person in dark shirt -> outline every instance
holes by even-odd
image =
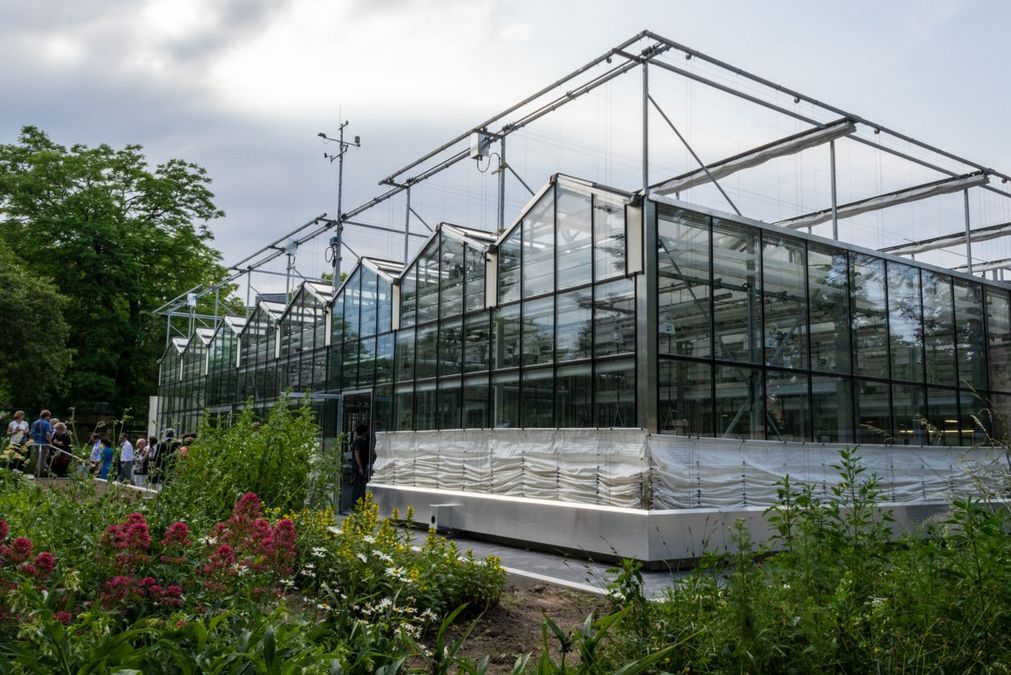
[[[352,451],[353,469],[355,473],[352,488],[352,502],[355,506],[360,499],[364,498],[370,470],[370,445],[367,425],[361,424],[355,429],[356,437],[352,444]]]
[[[70,464],[72,460],[73,445],[72,438],[68,431],[64,423],[60,422],[55,425],[54,432],[51,443],[53,447],[52,456],[50,462],[50,467],[53,473],[58,477],[67,477]]]

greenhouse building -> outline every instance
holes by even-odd
[[[785,475],[826,488],[833,483],[839,449],[858,443],[863,461],[878,474],[900,524],[917,521],[941,509],[953,491],[973,489],[993,455],[1011,404],[1011,287],[1002,281],[807,232],[811,226],[843,218],[846,204],[785,221],[768,222],[680,199],[693,181],[716,182],[733,163],[750,166],[765,160],[734,157],[704,166],[705,174],[627,191],[557,173],[497,232],[443,221],[406,263],[364,256],[337,287],[313,281],[251,301],[246,317],[226,316],[169,340],[161,365],[158,425],[193,430],[202,414],[230,414],[250,400],[264,410],[284,392],[309,399],[319,414],[326,444],[359,423],[370,424],[377,440],[377,460],[370,487],[385,510],[413,506],[419,522],[538,545],[653,561],[699,557],[704,545],[725,546],[728,524],[743,518],[759,540],[768,533],[761,514],[775,499],[776,483]],[[970,173],[971,187],[986,185]]]

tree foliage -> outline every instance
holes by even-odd
[[[64,315],[70,328],[68,343],[76,355],[66,378],[66,402],[106,401],[117,407],[146,408],[146,397],[156,389],[157,365],[164,343],[164,326],[151,311],[195,285],[223,278],[219,253],[207,244],[212,237],[206,223],[224,215],[214,204],[206,171],[198,165],[174,158],[151,169],[137,144],[118,149],[103,144],[97,147],[57,145],[39,128],[24,126],[16,143],[0,146],[0,237],[34,275],[51,277],[68,302]]]
[[[33,410],[43,404],[47,393],[60,390],[71,355],[67,342],[69,331],[63,316],[65,300],[47,279],[28,272],[13,253],[0,241],[0,341],[0,402],[17,402]]]

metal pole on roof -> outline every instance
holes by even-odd
[[[335,155],[324,152],[324,158],[332,162],[336,159],[338,163],[338,177],[337,214],[335,230],[336,243],[335,248],[334,273],[334,282],[335,286],[340,283],[341,265],[341,250],[344,216],[342,208],[343,167],[344,157],[350,147],[361,147],[360,137],[356,135],[353,141],[345,141],[344,131],[350,122],[346,120],[339,124],[339,134],[337,138],[331,138],[321,131],[317,135],[327,141],[338,143],[338,151]]]
[[[648,192],[649,187],[648,174],[649,159],[648,138],[648,114],[649,110],[648,61],[644,61],[642,65],[642,86],[643,90],[642,103],[642,188],[644,197]]]
[[[404,262],[405,272],[408,261],[409,250],[410,228],[411,204],[411,189],[409,185],[406,189],[406,210],[404,236]]]
[[[838,240],[837,194],[836,160],[835,147],[835,140],[829,142],[830,158],[831,193],[832,207],[832,224],[833,240]]]
[[[506,149],[506,138],[503,134],[498,141],[500,141],[498,181],[498,203],[497,226],[497,231],[501,233],[504,229],[505,206],[504,204],[505,194]]]
[[[964,200],[965,235],[967,270],[969,276],[973,274],[972,254],[971,243],[971,227],[970,214],[969,193],[968,189],[963,190]]]

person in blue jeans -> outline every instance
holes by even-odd
[[[98,475],[99,479],[107,479],[113,462],[114,452],[112,441],[108,438],[102,438],[101,462]]]
[[[40,413],[39,418],[30,425],[30,433],[34,444],[37,448],[38,475],[43,476],[48,475],[49,447],[52,440],[53,432],[53,428],[50,421],[51,411],[44,409]]]

